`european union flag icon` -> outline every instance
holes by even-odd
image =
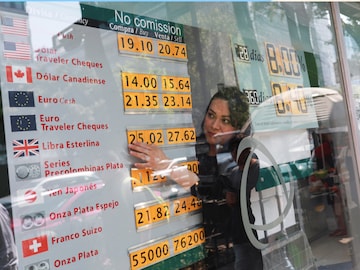
[[[29,91],[9,91],[8,93],[9,97],[9,101],[10,107],[34,107],[34,93]]]
[[[35,115],[18,115],[14,116],[10,116],[11,120],[11,128],[13,132],[24,131],[32,131],[36,130],[36,122]]]

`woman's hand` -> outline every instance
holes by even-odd
[[[190,190],[191,187],[196,184],[199,180],[198,176],[193,172],[189,170],[188,170],[187,166],[182,166],[176,167],[176,166],[171,169],[170,176],[174,181],[185,189]]]
[[[145,162],[139,163],[135,163],[134,166],[140,169],[146,169],[144,168],[155,170],[161,170],[167,168],[171,161],[169,161],[167,157],[163,151],[158,147],[156,145],[152,145],[140,142],[134,142],[134,143],[128,145],[130,155],[131,155],[144,161]]]
[[[177,166],[177,160],[169,160],[165,154],[160,148],[155,145],[150,145],[145,143],[139,142],[134,142],[128,146],[130,155],[145,161],[141,163],[136,163],[133,165],[139,169],[149,169],[153,170],[153,174],[163,176],[167,175],[168,176],[184,188],[188,189],[198,181],[198,176],[194,173],[188,170],[186,166]]]

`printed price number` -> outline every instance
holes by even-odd
[[[133,252],[129,254],[130,258],[131,269],[133,270],[140,269],[146,266],[163,260],[169,257],[170,255],[170,250],[169,243],[168,241],[164,241],[153,245]]]
[[[161,56],[168,57],[172,57],[180,59],[187,59],[187,49],[185,44],[174,43],[172,42],[159,41],[158,44],[158,54]]]
[[[244,93],[247,95],[248,99],[250,105],[259,105],[260,103],[258,96],[257,90],[244,90]]]
[[[248,55],[248,50],[247,46],[238,44],[235,44],[235,52],[238,59],[242,61],[249,62],[250,62],[249,53]]]
[[[121,51],[125,51],[139,53],[150,54],[154,54],[154,50],[153,41],[150,39],[136,36],[132,36],[120,33],[118,33],[118,49]]]
[[[124,90],[129,90],[127,89],[136,90],[158,90],[158,88],[157,75],[148,74],[132,73],[122,72],[121,77],[122,75],[122,86]]]
[[[166,76],[161,76],[162,88],[163,91],[185,91],[189,92],[191,91],[190,84],[190,78],[186,77],[182,77]]]
[[[177,144],[194,142],[196,141],[196,137],[195,128],[173,128],[171,129],[167,129],[166,131],[168,144]]]
[[[162,96],[163,106],[167,109],[191,109],[192,107],[192,102],[191,95],[189,94],[163,94]]]
[[[193,172],[197,174],[199,173],[199,162],[197,161],[189,161],[191,162],[186,162],[179,164],[182,166],[187,166],[187,168],[188,170]]]
[[[191,196],[189,197],[181,198],[179,199],[174,201],[174,215],[176,216],[184,214],[195,211],[201,209],[202,205],[202,201],[196,197],[195,196]]]
[[[136,141],[147,143],[149,144],[162,145],[164,144],[164,137],[163,130],[159,129],[155,129],[153,130],[139,130],[127,131],[128,144],[134,143]]]
[[[147,93],[141,92],[123,92],[124,108],[127,109],[156,109],[160,108],[159,99],[159,98],[158,94]]]
[[[200,228],[193,231],[181,235],[173,238],[172,240],[174,248],[174,253],[179,253],[197,246],[204,243],[205,241],[205,233],[203,228]]]
[[[308,109],[306,99],[304,95],[303,91],[301,91],[302,86],[301,85],[281,83],[276,83],[272,82],[271,85],[272,89],[272,93],[275,99],[275,107],[277,115],[281,116],[294,115],[301,115],[308,114]],[[298,89],[295,91],[291,89]]]
[[[138,228],[155,223],[165,220],[169,218],[170,218],[169,205],[168,201],[164,203],[158,204],[142,208],[136,209],[135,208],[136,226]]]
[[[300,66],[296,52],[293,48],[283,46],[277,47],[271,43],[265,43],[267,59],[268,67],[271,75],[277,75],[293,77],[300,77],[301,75]]]
[[[162,183],[167,181],[167,177],[162,177],[158,175],[153,175],[153,171],[149,169],[141,169],[133,168],[131,169],[132,187],[133,189],[137,187],[139,187],[158,183]]]

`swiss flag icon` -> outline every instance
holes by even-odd
[[[30,67],[18,66],[6,66],[6,77],[8,82],[11,83],[32,83],[32,72]]]
[[[41,253],[48,251],[48,245],[47,236],[45,235],[41,235],[43,236],[36,237],[22,241],[22,245],[23,257],[27,257]]]

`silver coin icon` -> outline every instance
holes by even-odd
[[[16,170],[16,174],[18,178],[23,179],[27,178],[29,175],[30,171],[28,167],[24,165],[17,167]]]
[[[41,270],[46,270],[50,269],[49,263],[47,261],[43,261],[38,264],[38,269]]]
[[[32,178],[38,178],[40,175],[40,166],[36,164],[33,164],[29,166],[29,176]]]
[[[35,265],[31,265],[27,267],[26,266],[26,270],[38,270],[38,267]]]
[[[27,230],[31,228],[34,224],[33,221],[33,217],[29,215],[27,215],[23,217],[22,221],[22,225],[23,229]]]
[[[37,227],[42,226],[45,222],[45,218],[43,214],[41,213],[36,213],[34,216],[34,225]]]

